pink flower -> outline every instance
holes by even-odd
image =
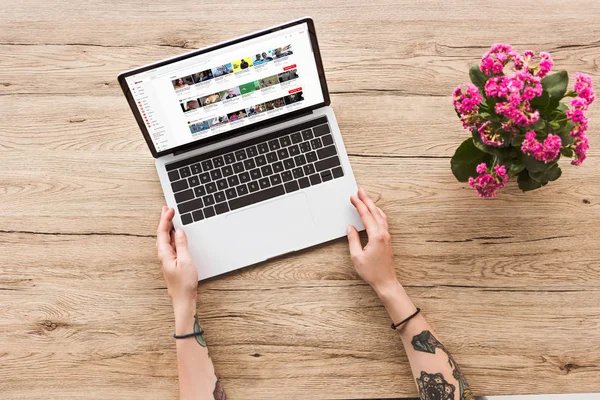
[[[519,72],[512,76],[502,76],[492,77],[487,81],[484,89],[488,97],[496,97],[503,98],[507,101],[497,103],[495,107],[496,113],[504,116],[517,125],[526,126],[535,122],[539,117],[539,112],[532,110],[529,101],[541,95],[543,90],[540,79],[525,71]]]
[[[466,84],[466,91],[463,91],[462,87],[460,86],[455,89],[453,93],[453,104],[457,113],[459,113],[464,128],[469,130],[479,126],[480,118],[476,114],[478,113],[480,105],[483,99],[477,87],[472,84]]]
[[[586,110],[588,109],[588,103],[586,99],[579,97],[575,97],[571,102],[571,106],[575,108],[578,108],[585,111]]]
[[[482,163],[477,166],[476,170],[479,175],[476,178],[470,177],[468,182],[471,187],[475,189],[478,195],[483,198],[491,198],[496,196],[499,190],[503,188],[508,180],[508,175],[505,166],[496,165],[493,170],[488,170],[486,163]]]
[[[516,60],[517,65],[521,60],[520,56],[514,50],[512,46],[503,44],[494,44],[489,51],[484,54],[480,62],[480,70],[485,74],[489,76],[493,74],[498,74],[502,73],[504,66],[511,60]]]
[[[585,99],[588,105],[592,104],[595,99],[595,93],[593,89],[593,86],[591,78],[589,75],[581,73],[576,73],[574,76],[576,80],[574,87],[575,92],[577,92],[579,97]]]
[[[532,50],[525,50],[523,53],[523,55],[527,61],[529,61],[535,56],[535,52]]]
[[[504,144],[504,140],[501,135],[498,131],[494,132],[491,123],[491,121],[487,121],[478,128],[478,131],[480,135],[481,139],[484,144],[496,147],[500,147]]]
[[[575,159],[571,161],[571,164],[577,166],[581,165],[587,156],[587,151],[590,147],[589,142],[587,135],[584,134],[577,138],[577,139],[571,146],[574,150],[575,155]]]
[[[534,131],[528,131],[522,144],[521,149],[524,154],[532,156],[538,160],[547,163],[553,161],[558,157],[562,143],[561,138],[557,135],[549,134],[542,144],[537,139]]]
[[[545,77],[554,65],[554,62],[550,54],[546,52],[541,52],[540,55],[539,72],[538,70],[537,75],[540,79],[541,78]]]

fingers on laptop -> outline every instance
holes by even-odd
[[[365,227],[367,231],[368,236],[371,237],[375,234],[378,228],[378,223],[373,216],[369,210],[367,206],[359,197],[352,195],[351,198],[351,202],[357,210]]]
[[[172,224],[172,220],[174,213],[174,209],[170,209],[164,206],[161,212],[161,218],[157,230],[157,237],[156,244],[158,252],[158,256],[160,260],[173,257],[174,255],[174,250],[171,244],[172,243],[171,232],[173,228]]]
[[[347,229],[347,236],[349,245],[349,249],[350,253],[354,260],[357,260],[354,258],[362,254],[363,250],[362,244],[360,239],[359,234],[355,227],[350,224]]]
[[[387,231],[388,227],[387,217],[380,208],[376,206],[372,199],[368,195],[364,189],[360,188],[358,191],[358,196],[351,196],[351,201],[357,210],[367,231],[369,238],[373,238],[378,237],[382,230]]]
[[[374,219],[376,220],[379,226],[386,228],[387,223],[384,215],[380,208],[376,206],[374,202],[369,196],[361,186],[358,191],[358,196],[361,201],[366,205]]]

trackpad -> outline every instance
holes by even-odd
[[[254,263],[278,255],[303,248],[308,244],[315,227],[305,194],[298,193],[291,196],[250,207],[226,215],[225,223],[230,233],[232,248],[239,252],[239,257],[248,259],[248,263]]]

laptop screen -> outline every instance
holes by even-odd
[[[276,31],[272,31],[205,52],[169,62],[158,63],[157,67],[148,69],[143,68],[124,78],[130,93],[128,100],[135,103],[138,113],[138,124],[142,118],[147,139],[155,148],[155,156],[181,146],[198,141],[224,138],[244,128],[251,127],[259,122],[272,119],[320,104],[325,100],[308,24],[304,22]]]

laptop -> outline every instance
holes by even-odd
[[[352,224],[360,230],[364,228],[348,197],[357,192],[357,186],[330,100],[313,20],[304,18],[122,73],[118,80],[153,156],[167,205],[175,209],[174,226],[185,230],[192,256],[197,266],[200,280],[208,278],[344,236],[347,225]]]

